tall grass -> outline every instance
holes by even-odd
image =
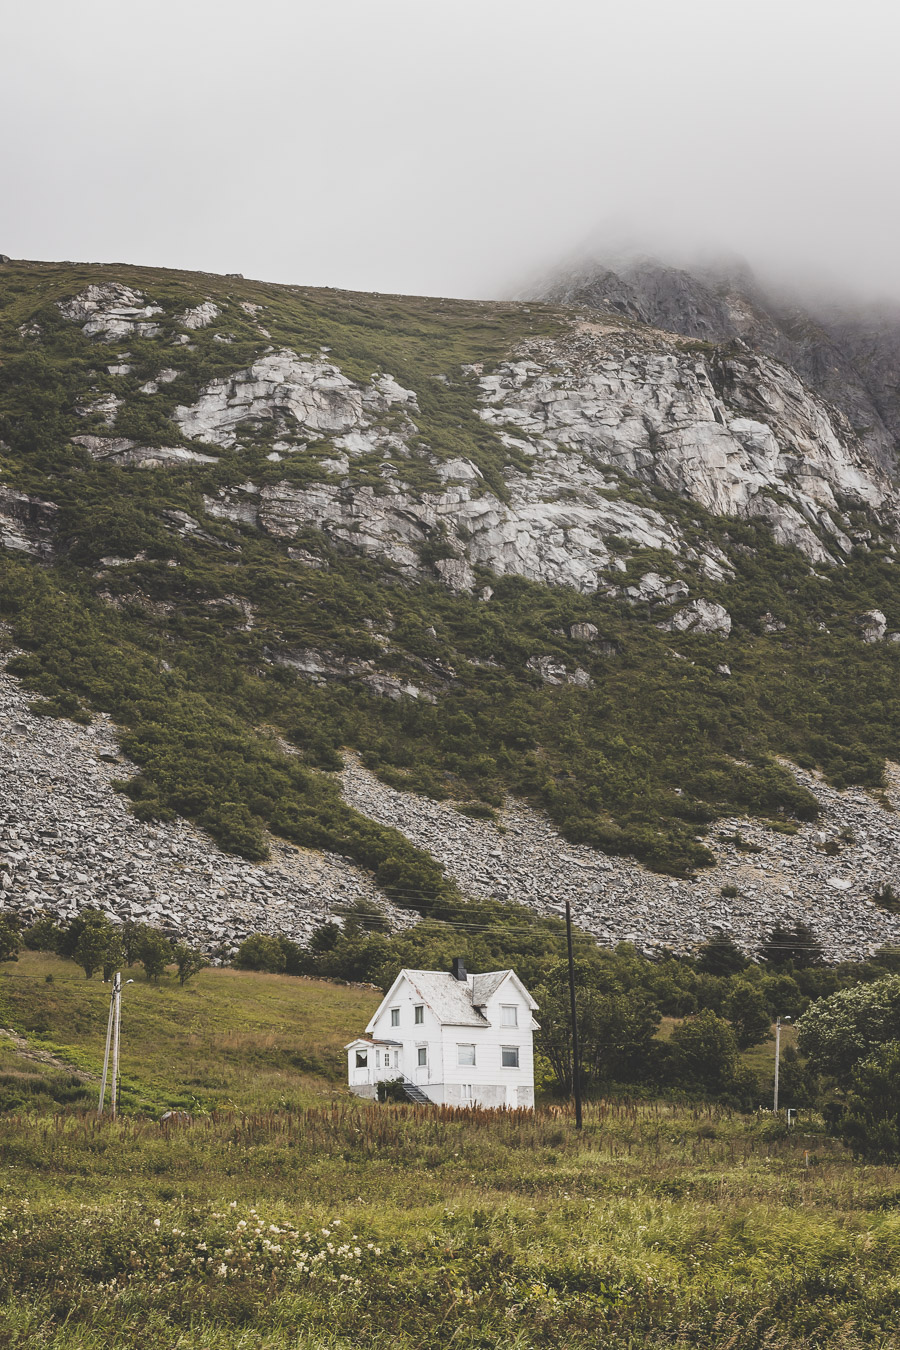
[[[293,1111],[215,1112],[186,1125],[166,1126],[143,1118],[101,1122],[92,1116],[0,1118],[0,1147],[5,1164],[0,1221],[0,1343],[57,1347],[161,1344],[181,1347],[396,1346],[631,1346],[834,1347],[895,1345],[900,1299],[900,1178],[894,1169],[857,1166],[808,1119],[789,1131],[766,1117],[742,1117],[719,1108],[604,1102],[589,1107],[581,1135],[565,1108],[499,1113],[341,1103]]]

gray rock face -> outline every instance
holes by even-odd
[[[886,617],[882,611],[875,609],[862,616],[860,622],[863,640],[870,645],[883,641],[886,635],[887,625]]]
[[[161,328],[151,320],[163,312],[159,306],[147,305],[142,293],[114,281],[100,285],[91,285],[71,300],[58,302],[59,309],[65,317],[81,325],[85,334],[107,341],[116,341],[129,336],[148,338],[158,335]]]
[[[577,666],[571,673],[564,663],[549,655],[536,655],[529,658],[526,662],[526,668],[538,675],[543,683],[551,685],[572,684],[581,687],[590,687],[594,684],[588,672]]]
[[[568,632],[570,638],[574,640],[588,642],[595,642],[599,635],[599,631],[595,625],[591,623],[577,623],[570,625]]]
[[[767,520],[779,541],[800,547],[813,562],[833,563],[852,548],[840,511],[847,501],[899,519],[894,488],[866,461],[846,423],[807,390],[792,371],[750,353],[712,359],[663,334],[579,322],[561,338],[532,340],[518,356],[479,380],[480,414],[506,444],[530,458],[529,471],[506,468],[506,500],[487,490],[476,464],[462,458],[436,465],[444,492],[417,492],[394,467],[385,466],[383,488],[328,481],[301,487],[286,483],[266,485],[252,503],[225,492],[208,509],[286,538],[311,525],[346,545],[390,560],[411,575],[423,575],[422,548],[435,534],[448,542],[453,555],[435,569],[455,589],[471,589],[476,566],[589,591],[610,585],[605,575],[615,561],[611,538],[693,560],[714,581],[727,576],[728,562],[712,552],[699,557],[664,514],[620,495],[622,474],[678,493],[719,514]],[[276,418],[288,430],[331,436],[339,455],[322,463],[324,473],[346,474],[354,456],[385,442],[377,420],[396,401],[415,412],[413,396],[383,377],[367,390],[342,376],[336,367],[278,351],[228,381],[214,381],[192,407],[176,411],[186,435],[229,446],[246,420]],[[687,596],[686,584],[648,573],[636,590],[617,592],[632,600],[672,603]],[[292,448],[288,440],[276,442],[273,461]]]
[[[401,388],[389,375],[376,376],[366,388],[345,377],[338,367],[323,360],[305,359],[288,350],[268,352],[250,367],[228,378],[213,381],[204,388],[196,404],[176,408],[174,418],[188,438],[228,447],[235,445],[241,423],[273,421],[289,435],[298,431],[310,435],[335,437],[335,445],[351,454],[368,453],[383,438],[373,431],[376,420],[396,404],[415,410],[416,402],[413,392]]]
[[[218,316],[220,312],[218,306],[211,301],[206,301],[195,307],[186,310],[179,318],[180,325],[189,330],[197,330],[209,326]]]
[[[191,462],[198,463],[216,463],[216,457],[202,454],[183,447],[153,447],[141,446],[136,442],[125,437],[112,438],[85,434],[72,437],[72,442],[87,450],[93,459],[121,465],[135,465],[146,468],[161,468],[171,464]]]
[[[485,405],[482,416],[499,429],[527,438],[537,455],[546,447],[575,450],[583,458],[676,492],[719,514],[748,517],[761,514],[815,561],[832,559],[820,536],[823,532],[832,548],[848,553],[851,542],[836,520],[837,494],[870,508],[895,503],[891,484],[863,459],[848,426],[837,423],[829,410],[788,369],[756,356],[711,360],[664,340],[618,338],[595,325],[587,324],[566,344],[532,343],[533,359],[505,363],[496,374],[481,379]]]
[[[722,606],[701,598],[680,609],[668,620],[659,624],[660,628],[668,631],[687,632],[725,637],[730,633],[732,625],[731,617]]]
[[[900,398],[896,377],[900,353],[900,313],[887,311],[880,315],[843,310],[806,309],[768,295],[746,269],[685,271],[648,257],[616,263],[615,267],[591,262],[546,284],[545,297],[566,305],[583,305],[607,314],[614,312],[687,337],[719,343],[737,338],[758,352],[794,370],[808,386],[844,413],[870,460],[886,471],[894,472],[900,440]]]
[[[715,581],[728,576],[727,561],[687,543],[676,521],[623,491],[623,478],[676,493],[717,514],[767,522],[779,543],[798,546],[814,564],[836,564],[853,545],[844,511],[855,506],[900,525],[900,509],[893,483],[883,471],[885,446],[875,447],[777,357],[774,326],[756,354],[740,343],[714,352],[657,329],[622,326],[615,309],[692,333],[754,336],[764,319],[744,314],[733,292],[709,292],[689,278],[646,276],[639,283],[605,277],[604,320],[571,322],[559,337],[532,339],[490,373],[471,367],[478,413],[527,470],[506,466],[504,493],[489,491],[476,464],[461,456],[441,463],[418,439],[416,394],[382,373],[363,384],[350,378],[322,350],[318,355],[271,348],[251,366],[210,382],[173,415],[186,439],[230,449],[267,426],[276,433],[269,459],[275,464],[313,441],[329,440],[334,451],[320,459],[321,483],[268,483],[258,492],[224,489],[207,503],[211,513],[263,529],[288,540],[310,525],[342,544],[388,560],[412,577],[436,575],[457,591],[475,588],[477,567],[583,590],[610,589],[623,547],[666,550]],[[61,310],[96,336],[149,335],[158,309],[129,287],[109,282],[61,303]],[[115,463],[160,466],[199,454],[176,446],[152,450],[121,438],[78,438],[91,454]],[[379,488],[353,482],[355,458],[383,453]],[[443,490],[423,491],[402,466],[420,456],[443,483]],[[178,316],[188,330],[214,323],[219,307],[207,301]],[[638,603],[677,603],[686,593],[650,596],[627,586],[616,593]],[[446,555],[434,565],[422,561],[435,537],[447,543]],[[150,397],[174,371],[166,366],[142,388]],[[103,408],[84,407],[113,423],[118,402],[110,396]]]
[[[50,558],[54,555],[58,507],[53,503],[19,492],[0,484],[0,546],[38,558]]]

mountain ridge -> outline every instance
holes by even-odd
[[[767,354],[663,332],[618,315],[586,320],[583,308],[356,295],[146,269],[10,263],[0,271],[0,598],[15,653],[6,667],[35,691],[38,712],[88,721],[98,710],[112,716],[137,773],[121,785],[142,820],[188,817],[226,848],[262,860],[270,835],[353,859],[396,903],[439,916],[464,902],[464,889],[426,849],[350,807],[331,777],[348,747],[390,787],[429,794],[491,817],[511,794],[541,809],[571,841],[685,878],[715,861],[714,821],[753,815],[790,831],[818,815],[817,799],[782,762],[823,770],[835,786],[885,790],[885,759],[900,759],[900,721],[892,697],[900,654],[895,485],[845,416]]]

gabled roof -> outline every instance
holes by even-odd
[[[488,1020],[473,1004],[472,991],[468,981],[459,981],[453,975],[443,972],[415,970],[405,970],[404,974],[412,987],[429,1007],[443,1025],[489,1026]]]
[[[513,970],[507,970],[471,975],[464,981],[458,980],[448,972],[403,969],[367,1026],[367,1032],[373,1028],[384,1010],[390,1003],[398,985],[404,978],[418,997],[427,1005],[442,1025],[481,1027],[491,1026],[481,1009],[507,979],[513,980],[532,1010],[538,1007]]]
[[[473,975],[472,980],[472,1001],[476,1007],[483,1007],[500,986],[512,972],[505,970]]]
[[[473,991],[473,1002],[476,1007],[483,1007],[507,980],[515,984],[526,1003],[533,1012],[539,1007],[513,969],[501,970],[471,976]]]

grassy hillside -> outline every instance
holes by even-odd
[[[346,807],[330,775],[349,745],[390,783],[491,808],[510,790],[542,806],[569,838],[638,857],[659,870],[685,876],[711,859],[703,838],[718,815],[747,810],[783,823],[815,815],[815,802],[776,760],[778,753],[824,769],[835,783],[880,785],[885,756],[900,757],[899,645],[863,645],[856,619],[875,605],[900,629],[895,567],[880,534],[844,568],[814,571],[798,552],[776,546],[765,526],[712,517],[672,495],[623,481],[622,492],[676,520],[689,539],[720,546],[735,568],[732,582],[703,582],[703,594],[725,605],[735,621],[729,641],[659,631],[658,613],[614,599],[483,574],[495,589],[489,604],[430,581],[415,585],[390,566],[335,549],[315,530],[289,542],[205,514],[203,496],[240,483],[322,479],[327,439],[274,464],[264,435],[220,456],[218,462],[150,470],[97,463],[70,438],[100,426],[75,406],[115,391],[122,399],[115,430],[152,446],[184,443],[170,413],[212,377],[240,369],[275,342],[299,352],[324,347],[350,376],[386,370],[418,393],[421,437],[437,460],[463,455],[480,464],[487,484],[503,495],[503,468],[518,459],[476,415],[469,363],[495,364],[527,335],[554,332],[566,317],[552,308],[345,294],[140,268],[17,264],[0,269],[0,482],[59,505],[58,554],[50,567],[6,552],[0,558],[0,616],[23,652],[11,664],[47,714],[88,718],[94,708],[111,712],[141,773],[124,787],[144,818],[187,815],[228,848],[261,859],[269,830],[307,846],[332,848],[371,868],[397,901],[446,916],[460,903],[455,888],[430,857]],[[163,309],[161,337],[98,344],[60,314],[54,301],[110,279],[139,287]],[[312,685],[279,658],[311,646],[434,690],[435,701],[381,698],[357,678]],[[589,671],[593,688],[545,686],[525,663],[536,651]],[[177,312],[210,296],[221,309],[217,325],[193,333],[189,346],[172,346]],[[670,556],[634,551],[628,576],[659,566],[678,576]],[[607,646],[573,642],[566,631],[573,622],[593,622]],[[177,376],[151,396],[141,389],[165,359]],[[202,530],[180,534],[165,513],[176,510],[202,521]],[[350,469],[355,485],[376,484],[364,455]],[[402,466],[432,488],[427,454]],[[263,306],[269,340],[242,304]],[[778,634],[762,631],[766,612],[787,624]],[[107,373],[128,352],[129,375]],[[318,567],[288,555],[299,544]]]
[[[121,1065],[123,1110],[159,1112],[166,1108],[259,1110],[308,1106],[343,1093],[347,1071],[343,1046],[363,1029],[382,996],[379,992],[318,981],[223,969],[204,970],[182,988],[171,975],[153,985],[138,967],[131,967],[123,995]],[[88,982],[75,962],[26,951],[15,965],[6,966],[0,984],[0,1022],[26,1035],[33,1045],[100,1080],[110,989],[97,978]],[[6,1075],[0,1074],[4,1105],[34,1108],[72,1099],[72,1083],[62,1071],[25,1063],[0,1041]],[[95,1103],[98,1088],[86,1082],[74,1100]],[[29,1085],[21,1080],[23,1072],[33,1079]]]

